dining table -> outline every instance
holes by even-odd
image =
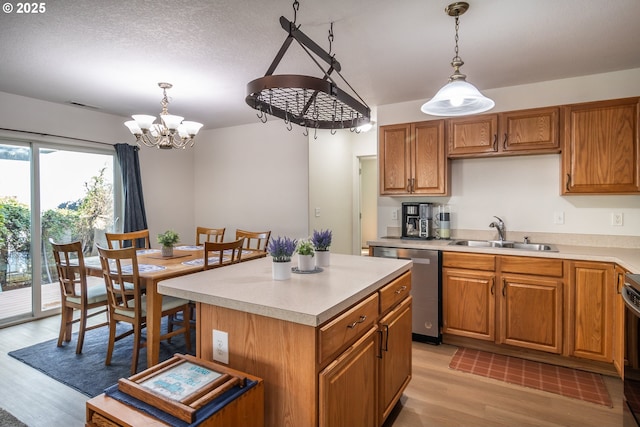
[[[175,246],[172,256],[162,256],[161,249],[137,249],[138,273],[141,288],[146,290],[147,318],[146,326],[147,332],[147,368],[156,365],[159,361],[161,328],[162,296],[157,290],[159,281],[197,273],[204,270],[204,246],[194,246]],[[99,256],[85,257],[85,264],[88,274],[95,276],[103,276]],[[240,262],[244,262],[264,257],[268,254],[264,251],[243,249]],[[209,258],[209,263],[218,263],[218,256],[212,254]],[[227,256],[223,255],[223,263],[217,267],[223,267],[231,264],[224,261]]]

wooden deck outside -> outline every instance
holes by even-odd
[[[30,287],[0,292],[0,324],[3,319],[8,319],[17,316],[28,314],[32,312],[32,289]],[[59,307],[60,303],[60,291],[59,284],[57,282],[50,284],[41,285],[42,303],[43,310]]]

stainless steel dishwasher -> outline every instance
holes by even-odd
[[[413,298],[412,317],[412,337],[414,341],[426,342],[440,345],[441,339],[441,252],[435,250],[380,247],[375,246],[373,250],[373,256],[378,257],[402,259],[409,259],[413,261],[411,292]]]

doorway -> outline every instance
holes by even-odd
[[[360,210],[359,214],[360,246],[362,255],[368,255],[368,248],[367,241],[374,240],[377,238],[377,156],[363,156],[359,158],[360,181],[359,186],[359,206]]]

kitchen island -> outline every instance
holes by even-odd
[[[346,422],[361,425],[380,426],[411,378],[411,314],[410,279],[411,261],[331,254],[331,265],[314,274],[292,274],[291,280],[272,281],[272,262],[270,257],[159,282],[159,293],[197,301],[197,356],[207,360],[214,360],[213,329],[228,334],[228,366],[263,378],[265,386],[265,426],[320,426]],[[216,360],[227,353],[216,348]],[[382,349],[382,341],[379,337],[384,339],[388,349]]]

